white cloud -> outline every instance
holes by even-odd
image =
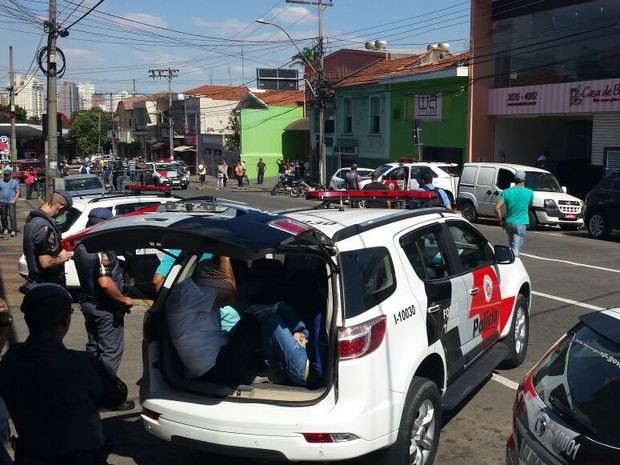
[[[90,50],[78,48],[63,48],[63,51],[67,59],[71,66],[74,66],[76,62],[81,63],[87,62],[91,63],[95,62],[100,63],[105,61],[101,56],[101,54]]]
[[[234,18],[221,21],[208,21],[201,17],[193,17],[192,21],[195,26],[206,29],[209,29],[210,35],[219,35],[215,33],[225,32],[227,36],[233,34],[247,27],[249,23]]]
[[[301,6],[290,6],[288,7],[283,7],[274,9],[272,19],[277,22],[278,21],[285,23],[295,23],[300,24],[309,23],[315,21],[315,17],[314,13],[305,7]]]
[[[148,25],[158,27],[167,27],[167,23],[163,18],[146,13],[128,13],[123,15],[123,19],[118,19],[118,22],[127,25],[132,25],[136,27],[148,27],[142,24],[138,24],[134,23],[134,21]]]

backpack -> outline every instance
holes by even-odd
[[[436,187],[430,188],[429,189],[428,185],[425,185],[420,188],[426,191],[431,191],[436,193],[436,196],[432,199],[427,200],[429,201],[424,201],[424,206],[427,207],[445,207],[440,192],[442,189]]]

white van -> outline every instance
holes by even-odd
[[[507,163],[465,163],[460,178],[457,200],[457,207],[466,219],[473,222],[478,217],[495,217],[494,208],[499,194],[513,184],[516,171],[521,170],[526,173],[525,186],[534,191],[534,199],[529,214],[529,228],[534,228],[539,225],[560,225],[562,229],[573,230],[583,226],[583,217],[584,203],[579,199],[568,194],[565,187],[562,187],[554,175],[545,170],[534,167]]]

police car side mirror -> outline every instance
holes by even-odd
[[[514,263],[515,259],[514,253],[510,247],[502,245],[497,245],[494,247],[495,257],[495,264],[510,264]]]
[[[562,190],[566,195],[568,192],[567,188],[566,186],[562,186]]]

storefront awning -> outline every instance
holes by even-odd
[[[181,145],[173,148],[174,152],[185,152],[194,151],[196,150],[195,147],[191,146]]]
[[[298,118],[300,119],[294,121],[288,125],[285,129],[285,130],[294,131],[310,131],[310,118]]]

